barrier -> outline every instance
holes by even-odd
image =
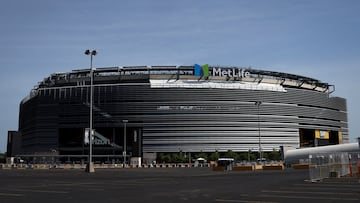
[[[17,169],[21,169],[19,170],[23,169],[27,169],[28,168],[27,165],[23,164],[19,164],[21,165],[17,165],[16,168]]]
[[[33,164],[33,169],[41,169],[39,170],[49,169],[50,168],[49,165],[41,164],[35,164],[34,166]]]
[[[232,170],[235,171],[252,171],[256,168],[252,165],[243,165],[241,166],[234,166]]]
[[[11,169],[14,167],[10,164],[2,164],[1,168],[4,169]]]
[[[262,167],[264,171],[265,170],[284,170],[285,167],[283,166],[285,165],[279,164],[275,165],[265,165]]]
[[[348,153],[350,152],[339,152],[335,153],[323,153],[313,154],[309,155],[309,159],[310,165],[309,170],[310,180],[321,180],[331,178],[329,179],[344,178],[351,178],[356,179],[359,175],[360,170],[359,167],[360,157],[360,153],[356,152]]]
[[[86,164],[69,163],[65,163],[63,164],[0,164],[0,170],[3,169],[68,169],[66,170],[73,169],[84,169],[86,168]],[[194,165],[193,164],[185,163],[165,163],[161,164],[151,164],[133,165],[126,164],[128,165],[118,164],[94,164],[94,168],[105,169],[110,169],[131,168],[187,168],[194,167]],[[200,166],[197,167],[210,167],[210,165],[208,164],[204,164]]]
[[[292,168],[295,169],[299,170],[300,168],[300,170],[303,169],[309,169],[310,167],[310,165],[308,164],[294,164],[293,163]]]
[[[63,164],[63,169],[74,169],[74,167],[73,166],[69,164],[65,164],[64,166]]]

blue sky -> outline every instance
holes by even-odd
[[[336,86],[336,90],[333,95],[347,98],[350,135],[353,142],[360,134],[359,84],[360,48],[360,1],[354,0],[247,0],[215,0],[201,1],[187,0],[179,1],[145,0],[141,1],[131,0],[127,1],[107,0],[100,1],[64,0],[13,0],[0,2],[0,85],[0,92],[2,96],[0,102],[0,152],[6,151],[7,130],[17,130],[18,124],[19,103],[30,92],[31,88],[44,78],[55,72],[66,72],[76,69],[89,67],[89,57],[83,54],[85,49],[96,49],[99,53],[94,59],[94,67],[103,67],[133,65],[193,65],[194,63],[216,65],[250,66],[256,68],[298,74],[318,79]]]

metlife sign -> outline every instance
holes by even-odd
[[[212,67],[212,75],[210,76],[227,77],[248,78],[252,77],[251,76],[250,72],[240,68],[223,68],[217,67],[219,68],[214,67],[213,69]],[[208,77],[209,75],[209,68],[208,64],[201,66],[197,64],[195,64],[194,67],[194,74],[195,76],[199,76]]]
[[[249,78],[251,73],[243,69],[237,68],[225,68],[227,69],[221,68],[213,68],[212,70],[213,76],[228,77],[232,77]]]

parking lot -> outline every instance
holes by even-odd
[[[98,170],[90,175],[82,170],[66,170],[62,169],[40,170],[27,169],[21,170],[0,170],[1,185],[0,202],[53,202],[91,202],[219,202],[261,202],[265,203],[278,202],[360,202],[360,182],[324,182],[312,183],[306,180],[310,177],[307,170],[263,171],[214,172],[209,168],[140,168],[138,169],[115,169]]]

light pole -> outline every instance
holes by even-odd
[[[252,150],[250,149],[248,149],[248,161],[250,164],[250,154]]]
[[[191,151],[189,149],[189,165],[191,168]]]
[[[91,173],[95,172],[94,167],[92,160],[92,146],[94,133],[93,130],[93,70],[92,66],[93,56],[95,56],[97,54],[96,50],[86,50],[85,53],[86,55],[90,55],[90,110],[89,133],[89,158],[88,163],[86,167],[86,172]]]
[[[124,124],[124,140],[123,155],[124,158],[123,159],[123,165],[125,168],[126,162],[126,125],[128,122],[128,120],[122,120],[122,121]]]
[[[257,107],[258,113],[257,111],[258,119],[258,129],[259,145],[259,149],[260,161],[261,163],[263,159],[262,156],[262,151],[261,140],[261,136],[260,121],[260,105],[263,103],[260,101],[256,101],[255,104]]]

